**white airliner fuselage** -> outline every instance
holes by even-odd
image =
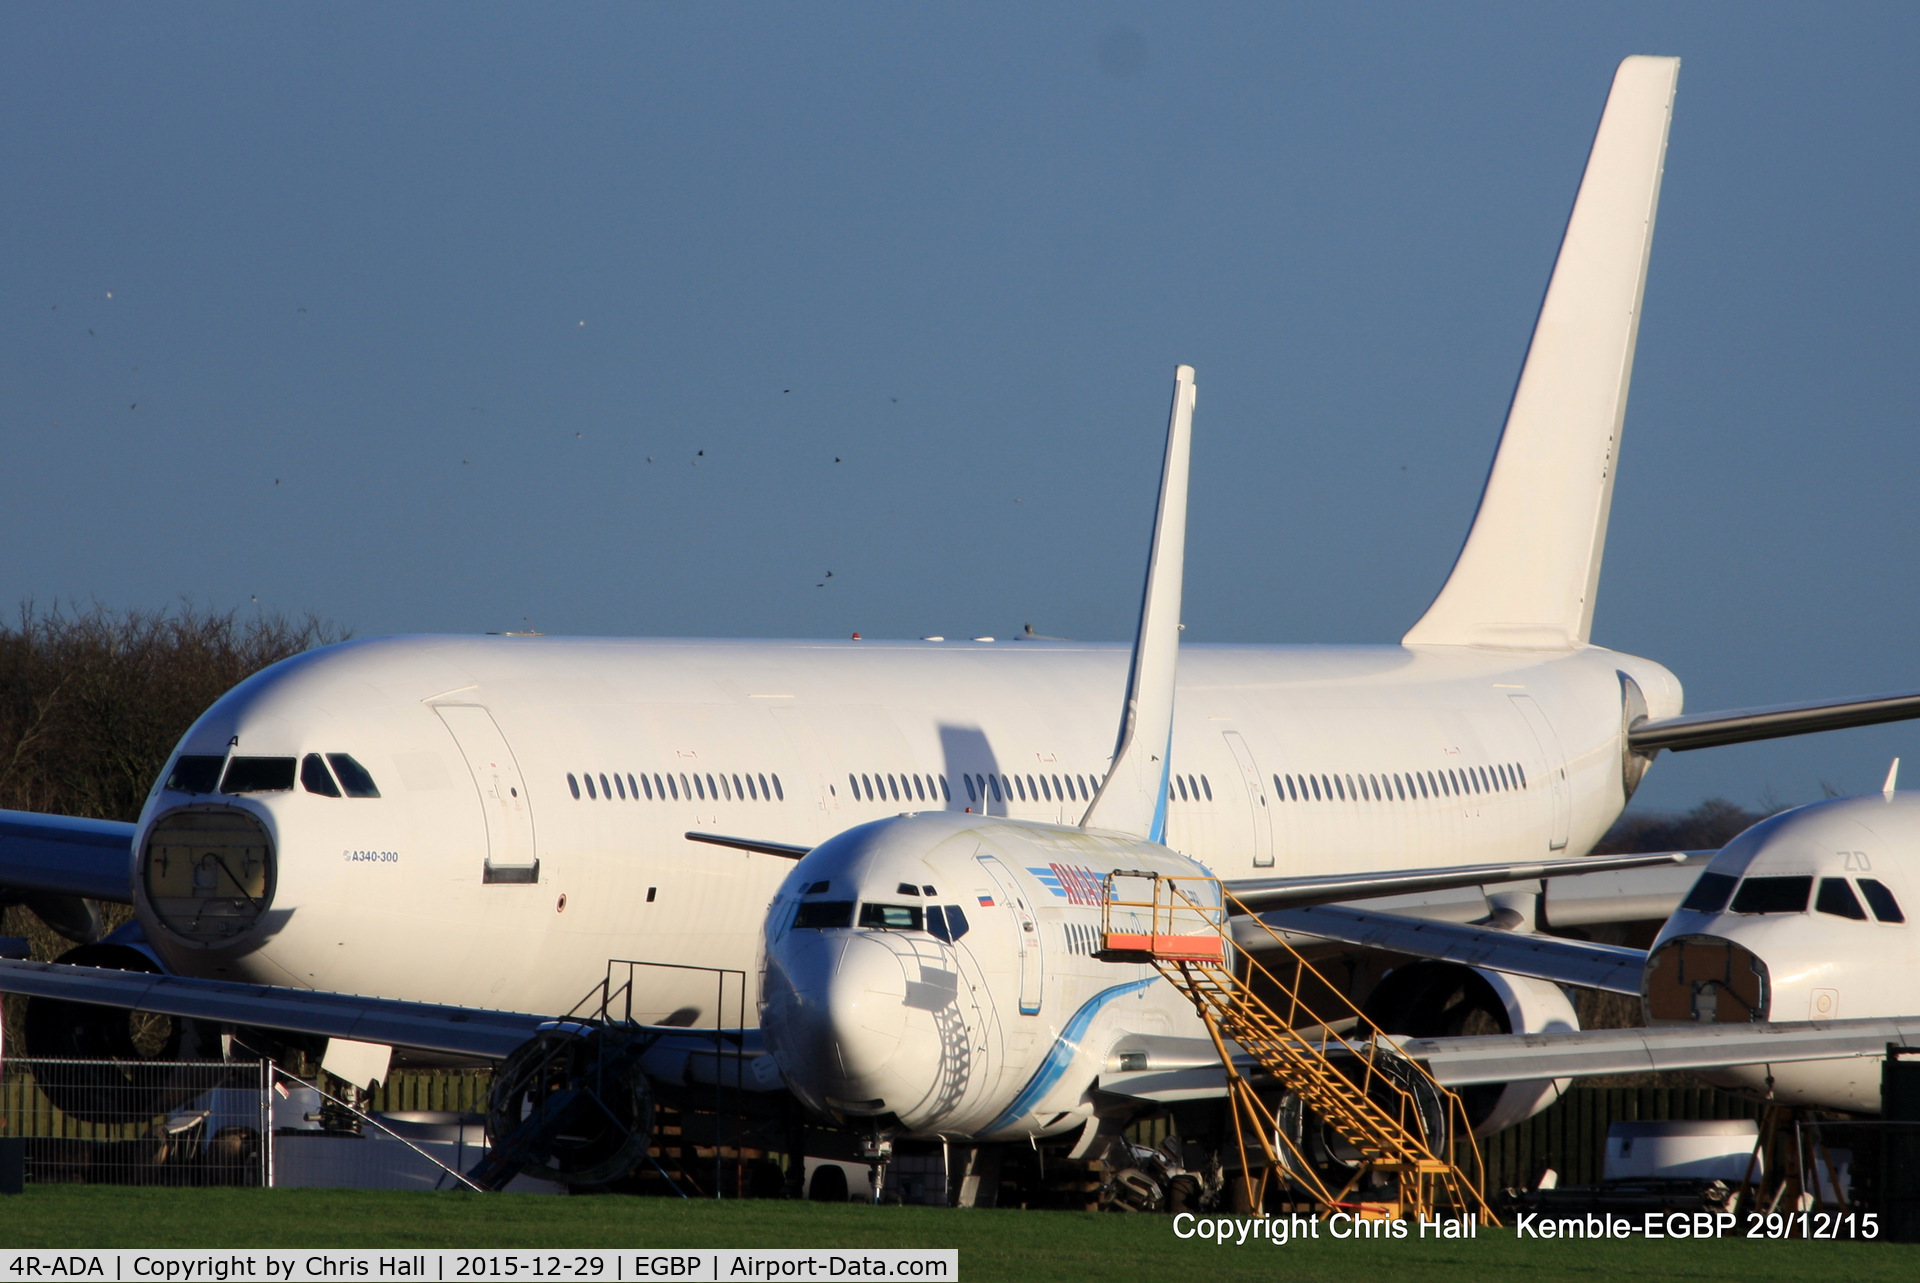
[[[765,912],[791,861],[685,841],[690,829],[810,846],[869,818],[935,808],[1076,823],[1112,753],[1113,713],[1126,680],[1126,648],[1049,643],[705,642],[421,637],[352,642],[289,660],[240,685],[200,718],[146,805],[134,844],[136,903],[149,940],[175,972],[542,1013],[568,1010],[618,958],[732,968],[754,974]],[[1624,806],[1623,673],[1638,685],[1654,718],[1680,711],[1680,684],[1659,664],[1594,647],[1548,654],[1449,646],[1184,647],[1172,750],[1167,842],[1226,877],[1541,857],[1586,851]],[[270,789],[226,794],[177,789],[196,757],[224,758],[275,759],[255,772]],[[649,988],[647,1019],[690,1010],[712,1019],[712,979],[691,976]],[[379,797],[355,796],[346,768],[309,774],[324,755],[345,754],[368,770]]]

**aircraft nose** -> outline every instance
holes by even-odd
[[[771,962],[766,1028],[769,1045],[789,1086],[814,1107],[846,1113],[878,1114],[895,1107],[900,1085],[894,1063],[908,1034],[907,977],[901,960],[883,937],[857,932],[792,931],[776,948]]]
[[[1644,1010],[1650,1024],[1699,1023],[1737,1023],[1767,1020],[1772,1001],[1771,978],[1766,963],[1744,945],[1712,935],[1688,934],[1670,938],[1650,954],[1641,980]]]

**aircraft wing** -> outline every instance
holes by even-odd
[[[1440,1084],[1455,1087],[1529,1079],[1720,1068],[1725,1066],[1885,1056],[1887,1044],[1913,1045],[1920,1040],[1920,1016],[1827,1021],[1689,1025],[1517,1035],[1466,1036],[1424,1039],[1395,1038],[1403,1054],[1426,1063]]]
[[[1278,931],[1303,934],[1354,945],[1477,966],[1567,984],[1638,996],[1647,954],[1639,950],[1332,905],[1274,910],[1259,915],[1259,922]],[[1243,922],[1235,928],[1235,945],[1252,953],[1274,945],[1273,939],[1251,922]]]
[[[254,1026],[479,1057],[502,1058],[535,1034],[551,1017],[261,985],[102,968],[0,959],[0,991],[102,1006],[139,1010],[237,1025]]]
[[[1674,752],[1916,718],[1920,716],[1920,691],[1832,701],[1819,701],[1696,714],[1641,722],[1628,729],[1629,747],[1642,753],[1666,749]]]
[[[1222,886],[1247,910],[1253,912],[1474,886],[1686,864],[1691,854],[1683,852],[1578,857],[1517,864],[1485,864],[1408,869],[1371,873],[1226,880]]]
[[[257,1027],[500,1060],[544,1030],[583,1023],[542,1015],[110,969],[0,959],[0,992],[159,1013],[225,1024]],[[636,1026],[654,1037],[642,1059],[654,1079],[683,1084],[721,1084],[757,1091],[778,1090],[782,1080],[759,1031],[663,1026]]]
[[[17,811],[0,811],[0,891],[73,896],[116,903],[131,903],[131,850],[135,826],[129,823]]]

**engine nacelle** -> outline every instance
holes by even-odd
[[[1557,985],[1541,980],[1452,963],[1421,961],[1393,970],[1379,984],[1364,1006],[1365,1014],[1386,1032],[1415,1037],[1435,1037],[1575,1031],[1580,1027],[1571,1003]],[[1488,1136],[1512,1126],[1555,1103],[1571,1080],[1562,1078],[1529,1080],[1467,1087],[1459,1093],[1476,1136]]]
[[[104,1124],[139,1122],[178,1108],[208,1089],[204,1074],[175,1068],[174,1062],[222,1059],[218,1028],[199,1021],[35,996],[27,1001],[24,1016],[24,1055],[76,1062],[42,1068],[38,1085],[61,1111],[85,1121]],[[57,960],[64,964],[156,973],[162,970],[146,953],[129,945],[102,941],[69,950]]]

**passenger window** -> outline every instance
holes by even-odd
[[[858,924],[862,929],[897,930],[922,930],[923,911],[920,905],[901,905],[870,903],[861,903]]]
[[[164,786],[170,790],[199,794],[213,792],[217,786],[225,759],[220,755],[182,755],[176,760]]]
[[[963,775],[963,782],[965,785],[968,801],[973,804],[978,801],[975,784],[971,775]]]
[[[916,796],[920,800],[925,800],[925,793],[922,778],[916,774],[912,779]]]
[[[1366,779],[1367,786],[1374,800],[1382,800],[1379,784],[1378,777],[1370,774]]]
[[[1891,891],[1879,880],[1862,878],[1859,882],[1860,890],[1865,896],[1876,918],[1883,923],[1904,923],[1904,915]]]
[[[1815,904],[1816,910],[1821,913],[1861,921],[1867,918],[1866,910],[1861,906],[1850,885],[1844,878],[1825,878],[1821,880]]]
[[[641,791],[632,773],[628,773],[627,778],[628,791],[630,798],[638,801],[641,795]]]
[[[234,794],[291,790],[294,786],[296,759],[292,757],[236,757],[230,759],[221,782],[221,793]]]
[[[871,781],[869,777],[864,774],[860,778],[864,783],[864,791],[866,800],[873,800]],[[855,791],[856,798],[861,797],[862,788],[856,784]]]
[[[1035,778],[1030,774],[1025,777],[1025,781],[1028,789],[1029,800],[1037,801],[1041,797]]]
[[[1732,911],[1736,913],[1801,913],[1806,911],[1813,880],[1810,876],[1781,876],[1777,877],[1749,877],[1742,883],[1733,900]]]
[[[750,772],[745,775],[745,784],[746,794],[749,800],[760,800],[761,794],[756,790],[754,775]]]
[[[985,778],[990,786],[994,801],[998,802],[1003,801],[999,777],[993,775],[989,775]]]
[[[757,776],[760,790],[760,795],[763,800],[769,798],[767,776],[763,773]]]
[[[640,782],[645,789],[647,800],[654,800],[654,794],[653,788],[646,775],[642,774],[640,777]]]
[[[603,773],[599,776],[603,799],[609,800],[613,800],[613,790],[608,784],[608,777]]]
[[[774,786],[776,800],[784,801],[784,792],[777,774],[773,774],[771,778]]]
[[[584,777],[587,793],[590,799],[597,800],[597,794],[593,777],[590,773],[586,773]]]
[[[625,800],[626,796],[624,782],[621,776],[615,772],[613,778],[620,800]]]
[[[1018,791],[1019,799],[1023,801],[1027,800],[1026,786],[1019,776],[1014,776],[1013,782]]]
[[[309,753],[302,759],[300,775],[302,785],[307,792],[328,797],[339,798],[341,793],[320,755],[316,753]]]
[[[1527,785],[1523,764],[1515,764],[1517,769],[1521,786],[1524,789]]]
[[[1183,779],[1176,775],[1174,778],[1174,782],[1177,787],[1178,793],[1180,800],[1185,801],[1189,800],[1186,785]]]
[[[887,786],[893,800],[900,800],[899,788],[895,775],[889,774],[885,777]]]
[[[1060,776],[1056,775],[1051,777],[1056,800],[1065,800],[1069,795],[1063,790]]]
[[[710,772],[706,777],[706,782],[708,790],[708,794],[711,799],[719,799],[721,796],[721,791],[715,787],[715,778]]]
[[[1737,882],[1736,878],[1730,875],[1712,872],[1703,872],[1680,906],[1684,910],[1706,913],[1718,913],[1725,908]]]
[[[737,773],[732,776],[735,800],[743,800],[747,798],[748,794],[747,789],[742,786],[741,778]]]
[[[697,775],[691,782],[686,773],[681,773],[679,777],[680,793],[685,800],[695,800],[695,786],[698,782]]]
[[[1321,785],[1320,781],[1322,777],[1308,776],[1307,779],[1312,788],[1314,800],[1323,800],[1321,790]]]
[[[699,800],[706,800],[707,796],[705,785],[699,774],[695,773],[692,777],[692,784],[695,796]]]
[[[951,796],[946,777],[942,775],[937,777],[943,801],[951,801]]]
[[[830,929],[851,927],[854,906],[852,901],[803,901],[800,905],[793,923],[794,929]]]

